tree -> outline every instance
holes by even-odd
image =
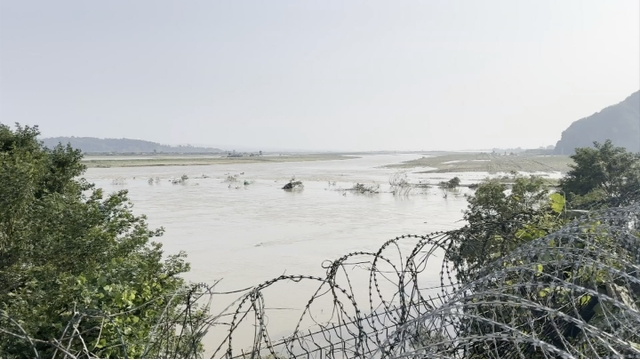
[[[472,295],[465,299],[464,318],[460,325],[460,337],[479,338],[499,331],[493,322],[473,319],[492,319],[499,323],[536,335],[537,339],[551,344],[560,349],[572,349],[586,347],[583,329],[570,321],[550,316],[540,309],[551,308],[592,326],[603,328],[609,324],[602,310],[602,299],[598,296],[575,294],[573,288],[585,288],[613,298],[616,291],[620,292],[619,299],[637,299],[638,293],[617,276],[615,272],[636,271],[624,268],[636,260],[600,222],[589,218],[583,219],[579,230],[565,238],[563,233],[549,239],[543,237],[559,229],[566,221],[562,215],[565,204],[565,196],[549,192],[541,178],[531,177],[516,177],[510,193],[505,184],[497,180],[488,180],[480,184],[474,194],[468,197],[469,205],[464,215],[467,225],[452,234],[451,251],[447,254],[456,267],[458,278]],[[596,143],[596,148],[577,149],[573,158],[576,164],[561,182],[562,187],[574,207],[581,206],[588,208],[622,206],[635,203],[640,189],[638,155],[627,153],[623,148],[615,148],[609,141],[602,145]],[[535,358],[541,354],[535,346],[520,346],[505,338],[494,342],[489,348],[482,340],[470,345],[465,356],[474,358],[520,356]],[[509,256],[517,247],[536,239],[540,239],[540,252]],[[516,297],[529,304],[539,304],[528,309],[514,305],[509,310],[502,304],[512,304]],[[473,282],[495,273],[501,279]],[[628,227],[628,219],[610,220]]]
[[[504,256],[523,243],[547,234],[559,228],[563,223],[560,215],[564,207],[564,199],[558,194],[551,194],[543,179],[535,176],[525,177],[512,174],[513,185],[509,191],[506,184],[497,179],[486,180],[479,185],[473,195],[467,196],[468,206],[463,218],[468,224],[452,234],[453,243],[450,256],[458,268],[463,269],[458,274],[459,280],[468,281],[482,265]]]
[[[594,141],[595,148],[577,148],[575,154],[571,156],[575,163],[571,165],[571,169],[561,181],[561,188],[565,193],[572,208],[581,209],[589,209],[613,206],[621,206],[628,205],[635,201],[640,192],[640,155],[627,152],[623,147],[614,147],[611,141],[607,140],[603,145]]]
[[[148,346],[150,336],[159,323],[170,333],[166,340],[176,344],[182,341],[172,331],[176,324],[168,324],[163,320],[180,312],[179,297],[186,284],[179,275],[190,269],[183,252],[163,259],[162,245],[150,240],[162,235],[163,229],[149,230],[144,216],[135,216],[125,190],[107,196],[80,176],[85,172],[81,151],[60,144],[53,149],[46,148],[37,140],[38,128],[16,126],[15,131],[0,123],[0,330],[6,331],[0,338],[0,357],[67,356],[63,350],[77,355],[103,357],[163,357],[161,350]],[[71,333],[83,336],[81,341],[57,343],[52,339],[70,339]]]
[[[459,177],[453,177],[453,178],[445,182],[446,181],[443,181],[439,183],[439,187],[443,189],[448,189],[450,190],[455,189],[459,186],[460,186],[461,181]]]
[[[542,179],[534,176],[527,178],[517,176],[513,178],[514,184],[509,194],[506,185],[497,180],[488,180],[479,185],[474,195],[467,197],[469,204],[464,217],[468,224],[455,233],[452,255],[457,263],[468,270],[458,275],[463,277],[487,262],[504,256],[524,242],[541,237],[558,228],[564,223],[564,217],[560,216],[567,200],[573,209],[588,209],[629,205],[636,202],[640,193],[640,155],[627,152],[624,148],[614,147],[609,140],[602,144],[595,142],[595,148],[578,148],[572,158],[575,163],[565,177],[561,181],[560,186],[567,198],[557,193],[550,194]]]

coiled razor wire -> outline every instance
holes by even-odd
[[[188,288],[183,313],[173,314],[176,319],[165,319],[168,324],[180,319],[191,334],[198,334],[202,338],[215,329],[224,329],[224,335],[211,350],[212,357],[237,358],[493,358],[640,358],[640,239],[639,205],[592,213],[545,237],[526,243],[504,257],[492,261],[478,270],[471,281],[459,282],[456,274],[464,270],[452,261],[453,232],[443,232],[426,235],[404,235],[388,241],[376,252],[353,252],[327,264],[325,276],[284,275],[238,293],[239,298],[220,313],[188,324],[187,312],[204,302],[209,306],[221,294],[203,283]],[[306,303],[301,304],[296,320],[286,333],[277,334],[278,316],[266,305],[288,295],[282,291],[272,298],[270,291],[286,284],[314,289]],[[185,344],[179,349],[169,347],[166,333],[158,330],[172,327],[158,325],[152,332],[145,354],[157,357],[194,357],[202,354]],[[32,344],[49,344],[68,357],[92,357],[89,351],[72,351],[71,345],[81,334],[68,334],[57,340],[37,340],[11,326],[0,330],[4,335],[17,336]],[[431,284],[434,261],[439,261],[437,277],[440,283]],[[98,313],[76,312],[75,320]],[[126,344],[122,342],[122,356],[126,357]],[[250,335],[241,334],[243,327],[250,330]]]

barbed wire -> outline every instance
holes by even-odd
[[[427,235],[403,235],[385,242],[377,251],[352,252],[323,265],[325,276],[283,275],[248,289],[226,292],[216,290],[216,285],[194,284],[165,300],[166,310],[151,331],[141,356],[164,358],[208,356],[230,358],[503,358],[640,357],[640,239],[640,205],[591,212],[547,236],[523,244],[504,257],[487,262],[462,283],[457,275],[467,269],[453,258],[454,232],[440,232]],[[86,309],[75,309],[68,325],[58,338],[42,340],[25,332],[10,314],[0,313],[0,332],[32,347],[36,358],[42,345],[56,350],[53,355],[65,357],[97,357],[95,350],[83,337],[88,331],[99,331],[117,315]],[[302,299],[304,290],[311,292],[300,308],[266,305]],[[213,315],[212,306],[219,306],[221,295],[238,297]],[[122,335],[116,346],[121,357],[129,356],[127,340]],[[90,320],[95,326],[83,329],[79,324]],[[219,336],[214,340],[207,340],[214,333]],[[176,304],[178,310],[168,311]]]

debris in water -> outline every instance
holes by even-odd
[[[288,183],[284,185],[283,190],[302,190],[304,187],[303,183],[300,181],[296,181],[294,176]]]

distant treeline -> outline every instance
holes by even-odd
[[[184,154],[207,153],[222,153],[222,149],[190,146],[171,146],[143,140],[129,139],[124,138],[120,139],[104,139],[88,137],[55,137],[41,139],[46,147],[52,148],[61,143],[64,145],[70,143],[73,148],[80,149],[83,153],[106,154],[115,153],[119,154],[162,153]]]
[[[541,147],[536,149],[508,148],[504,149],[500,148],[493,148],[492,151],[493,153],[502,154],[514,154],[537,155],[552,155],[554,152],[554,146],[548,146],[546,147]]]

